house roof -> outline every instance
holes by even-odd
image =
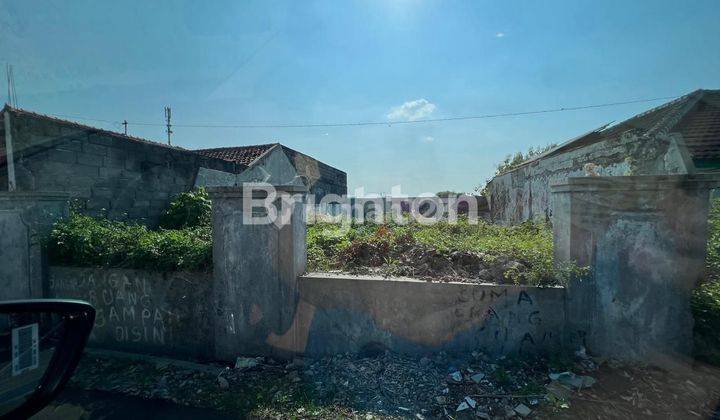
[[[676,133],[681,135],[692,159],[720,159],[720,90],[709,90],[699,89],[676,99],[637,115],[617,124],[607,124],[563,143],[556,147],[544,153],[526,161],[520,166],[524,166],[538,160],[563,153],[575,149],[618,136],[626,132],[634,132],[641,136],[648,137],[656,135]]]
[[[272,148],[279,143],[270,143],[266,144],[244,146],[226,147],[206,149],[201,149],[195,150],[195,152],[205,156],[222,159],[228,161],[237,163],[244,166],[249,166]]]

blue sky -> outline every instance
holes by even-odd
[[[189,2],[0,1],[0,61],[13,63],[20,107],[44,113],[101,119],[163,123],[163,106],[171,105],[175,123],[305,123],[375,121],[428,117],[435,118],[544,109],[678,95],[700,88],[720,88],[720,1],[586,2],[368,0],[358,1],[244,1]],[[190,149],[263,143],[278,141],[348,172],[349,192],[362,185],[366,192],[384,193],[398,183],[407,194],[447,190],[470,191],[493,173],[495,164],[507,154],[568,139],[611,121],[619,121],[662,102],[581,111],[470,121],[362,127],[273,129],[204,128],[175,128],[174,144]],[[163,127],[129,125],[129,134],[164,141]],[[79,120],[98,127],[120,130],[118,124]]]

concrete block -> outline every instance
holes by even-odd
[[[102,210],[102,209],[106,210],[110,209],[111,202],[110,199],[104,198],[92,197],[87,200],[86,208],[91,211],[98,210]]]
[[[53,149],[48,152],[48,160],[56,162],[68,163],[73,164],[77,162],[77,157],[76,152],[72,151],[65,150],[59,149]]]
[[[103,156],[91,153],[87,153],[88,152],[77,153],[77,163],[88,166],[99,167],[103,165]]]
[[[125,161],[125,169],[129,170],[130,171],[137,172],[141,171],[142,167],[142,160],[141,160],[136,156],[132,156],[131,154]]]
[[[106,180],[110,179],[125,178],[126,172],[122,168],[114,167],[100,167],[98,173],[99,178]]]
[[[110,153],[102,158],[102,166],[106,167],[125,168],[125,156],[117,153]]]
[[[56,148],[59,150],[64,150],[76,152],[82,152],[82,141],[75,139],[64,139],[59,142]]]
[[[111,188],[94,186],[91,191],[91,197],[98,199],[110,199],[114,198],[116,194],[115,190]]]
[[[97,155],[99,156],[103,156],[107,155],[108,147],[102,144],[98,144],[94,143],[89,139],[83,144],[83,152],[89,154]]]

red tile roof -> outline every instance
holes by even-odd
[[[194,150],[198,153],[205,156],[222,159],[228,161],[235,162],[245,166],[248,166],[260,157],[265,154],[268,150],[277,145],[277,143],[270,143],[272,144],[267,144],[244,146],[228,147]]]
[[[720,158],[720,91],[708,91],[704,96],[697,101],[692,108],[671,131],[680,133],[691,155],[695,159],[715,159]]]
[[[556,155],[608,139],[616,137],[625,132],[631,131],[643,136],[651,136],[659,134],[677,133],[681,134],[690,154],[693,159],[720,159],[720,90],[706,90],[700,89],[630,118],[613,126],[606,125],[568,141],[542,154],[523,163],[522,166],[547,157]]]

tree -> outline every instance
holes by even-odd
[[[503,161],[499,163],[493,176],[494,177],[507,173],[517,168],[530,159],[540,155],[557,146],[554,142],[543,147],[534,148],[530,147],[526,153],[517,152],[513,155],[508,154]],[[488,184],[492,178],[487,180],[484,186],[478,186],[474,190],[482,195],[487,197],[487,192]]]
[[[447,198],[451,196],[455,197],[465,194],[463,193],[451,191],[447,190],[449,191],[441,191],[436,193],[436,196],[440,198]]]

